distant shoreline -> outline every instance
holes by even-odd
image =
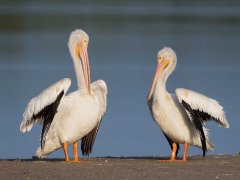
[[[190,156],[187,163],[168,163],[158,161],[169,157],[109,157],[83,158],[83,163],[67,163],[62,160],[64,159],[44,159],[40,161],[36,161],[31,159],[0,159],[0,179],[64,179],[68,178],[73,179],[136,179],[192,179],[196,180],[205,179],[216,179],[220,178],[225,179],[240,179],[240,155],[210,155],[203,158],[200,156]]]

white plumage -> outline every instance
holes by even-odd
[[[27,106],[23,115],[23,119],[20,126],[20,131],[24,132],[25,134],[26,130],[28,133],[31,129],[34,123],[34,121],[30,121],[33,116],[37,114],[48,105],[52,104],[56,99],[57,97],[61,92],[62,91],[64,91],[64,97],[71,84],[71,80],[69,78],[65,78],[55,83],[46,89],[41,93],[37,96],[31,99]],[[39,123],[41,124],[43,123],[41,118],[35,120]]]
[[[223,127],[228,128],[229,128],[229,125],[222,107],[219,103],[219,102],[213,99],[199,93],[195,92],[194,91],[182,88],[177,88],[176,91],[175,91],[179,101],[180,103],[183,100],[189,104],[193,110],[197,110],[202,111],[210,115],[216,119],[218,119],[223,126]]]
[[[43,124],[41,139],[41,145],[36,152],[36,157],[41,158],[58,149],[63,147],[65,155],[65,160],[69,161],[67,149],[69,144],[73,144],[74,162],[79,162],[78,156],[77,143],[82,138],[81,150],[83,155],[88,155],[91,153],[95,138],[99,128],[101,120],[106,110],[107,103],[106,105],[107,86],[103,80],[96,81],[90,84],[90,68],[88,58],[87,48],[89,39],[87,34],[81,30],[76,30],[71,33],[68,44],[71,56],[72,56],[77,77],[78,83],[78,90],[67,95],[65,95],[71,84],[71,80],[68,78],[63,79],[52,85],[46,89],[40,94],[32,99],[28,104],[23,115],[23,119],[19,129],[23,132],[30,131],[34,123],[38,122],[38,123]]]
[[[199,147],[203,149],[203,156],[206,150],[212,150],[213,146],[209,139],[208,134],[208,130],[203,127],[204,122],[212,119],[220,125],[224,126],[227,129],[229,125],[223,110],[223,107],[215,100],[193,91],[186,89],[180,88],[176,89],[176,94],[170,94],[166,89],[166,82],[169,76],[174,70],[177,63],[177,58],[175,52],[170,48],[163,48],[158,54],[158,64],[148,98],[148,104],[152,115],[158,126],[160,127],[168,141],[172,149],[171,159],[168,161],[175,161],[175,157],[178,152],[179,147],[179,143],[184,144],[184,152],[183,161],[187,161],[187,153],[188,145],[191,145]]]

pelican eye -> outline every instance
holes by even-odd
[[[85,43],[87,43],[87,40],[85,39],[82,41]]]
[[[159,63],[163,60],[163,56],[159,56],[161,57],[158,57],[158,63]]]

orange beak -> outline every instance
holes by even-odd
[[[83,69],[85,82],[86,84],[86,86],[88,90],[89,94],[91,94],[90,83],[90,67],[89,63],[88,54],[87,47],[85,47],[82,45],[83,46],[79,46],[79,53],[80,59],[82,62]]]
[[[169,63],[169,60],[164,60],[165,59],[161,60],[158,60],[158,62],[157,69],[156,69],[154,77],[150,91],[150,93],[147,99],[149,101],[151,99],[155,86],[159,76],[161,73],[166,67]]]

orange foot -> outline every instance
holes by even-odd
[[[77,159],[72,159],[74,160],[65,160],[65,162],[69,162],[78,163],[88,163],[85,161]]]
[[[160,160],[160,162],[168,162],[173,163],[171,162],[176,163],[182,163],[187,162],[187,160],[183,160],[182,158],[182,160],[170,159],[168,160]]]

